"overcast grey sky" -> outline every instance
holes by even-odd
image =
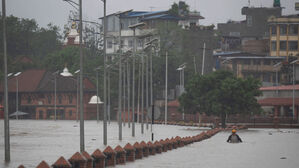
[[[35,19],[40,26],[44,27],[50,22],[59,26],[62,30],[67,21],[69,11],[73,9],[70,5],[62,0],[6,0],[7,4],[7,15],[13,15],[18,17]],[[192,11],[195,9],[200,12],[206,18],[200,22],[205,25],[212,24],[216,24],[221,22],[225,22],[229,19],[236,20],[241,20],[246,18],[241,15],[241,8],[244,6],[248,6],[248,0],[185,0],[190,6]],[[173,3],[180,0],[107,0],[107,12],[108,14],[129,9],[150,11],[168,10]],[[83,18],[89,20],[95,21],[99,17],[103,16],[103,4],[101,0],[83,0]],[[282,14],[293,14],[299,12],[294,10],[294,4],[299,1],[299,0],[281,0],[282,7],[285,7]],[[273,4],[273,0],[251,0],[251,6],[260,7],[260,6],[267,7],[271,7]],[[78,0],[73,1],[78,2]]]

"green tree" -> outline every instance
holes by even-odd
[[[175,1],[169,10],[169,14],[176,16],[184,16],[188,15],[190,11],[189,10],[189,5],[187,4],[183,1],[179,1],[179,3],[175,3]]]
[[[195,112],[205,113],[208,115],[213,115],[220,116],[221,120],[222,126],[225,127],[225,119],[226,115],[235,114],[243,114],[243,115],[260,112],[261,109],[259,104],[257,103],[256,96],[260,96],[261,92],[259,89],[261,85],[259,81],[255,79],[250,77],[246,79],[236,78],[231,72],[225,71],[217,71],[208,75],[202,76],[197,75],[192,78],[188,83],[186,87],[186,91],[179,99],[182,108],[183,106],[186,113],[197,113]]]

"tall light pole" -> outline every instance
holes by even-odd
[[[128,108],[127,112],[128,120],[127,118],[128,127],[130,127],[129,118],[129,114],[131,107],[130,101],[131,99],[130,95],[131,97],[130,88],[130,69],[129,58],[126,63],[127,73],[127,84],[126,82],[127,86],[127,110]],[[124,116],[124,120],[126,123],[126,119]]]
[[[146,113],[147,111],[146,120],[146,129],[148,130],[149,127],[148,122],[148,117],[147,117],[149,113],[149,64],[148,66],[149,59],[147,55],[146,58]]]
[[[180,73],[180,79],[179,90],[180,94],[179,92],[180,96],[184,90],[184,70],[186,67],[186,63],[185,63],[181,65],[175,70],[178,70]],[[183,110],[182,118],[184,121],[185,116],[183,115],[185,115],[184,111],[184,107]]]
[[[98,71],[100,68],[99,67],[95,69],[96,73],[96,96],[99,97],[98,81]],[[96,104],[96,108],[97,116],[96,114],[97,120],[98,123],[99,121],[99,103]]]
[[[144,57],[145,56],[141,55],[141,132],[143,135],[144,131]]]
[[[104,19],[103,26],[104,24],[103,35],[104,33],[103,37],[104,45],[103,44],[104,50],[103,48],[104,56],[104,88],[104,108],[103,125],[103,134],[104,132],[103,141],[104,145],[107,145],[107,106],[106,108],[107,103],[107,99],[106,84],[107,86],[106,79],[106,65],[107,61],[106,50],[106,34],[107,28],[106,11],[106,0],[102,0],[104,4],[104,16],[103,21]]]
[[[166,51],[166,55],[165,60],[166,64],[165,69],[165,125],[167,125],[167,120],[168,106],[167,107],[168,101],[168,51]]]
[[[293,61],[289,64],[293,65],[293,93],[292,98],[293,102],[292,103],[293,115],[293,119],[295,119],[295,65],[299,60],[298,59]]]
[[[54,72],[52,75],[54,75],[54,119],[56,122],[57,116],[57,76],[59,73],[59,71]]]
[[[141,27],[145,25],[145,23],[141,22],[142,23],[138,23],[134,25],[130,25],[129,28],[133,30],[134,46],[134,54],[132,62],[133,62],[133,68],[132,72],[133,70],[132,85],[132,135],[134,138],[135,134],[135,59],[137,50],[136,41],[136,28]]]
[[[77,5],[79,8],[79,44],[80,62],[80,82],[79,80],[80,86],[80,150],[82,153],[85,149],[84,134],[84,118],[83,95],[83,58],[82,41],[82,33],[83,29],[82,22],[82,0],[79,0],[79,3],[77,3],[71,0],[62,0],[68,3],[78,10]]]
[[[3,39],[3,52],[4,60],[3,58],[4,68],[4,130],[5,134],[4,132],[5,139],[4,137],[5,149],[5,162],[10,162],[10,142],[9,125],[8,106],[8,93],[7,68],[7,52],[6,33],[6,4],[5,0],[2,0],[2,13]]]
[[[150,52],[150,107],[154,108],[153,107],[153,102],[154,104],[153,99],[153,71],[152,56],[152,52]],[[147,43],[145,44],[148,45],[149,45],[155,49],[157,49],[154,47],[156,46],[152,44],[157,41],[159,40],[156,38],[155,38],[153,39]],[[153,123],[152,121],[151,123],[151,133],[152,131],[152,127]],[[152,51],[152,48],[149,50]],[[153,113],[153,108],[152,111]],[[151,120],[153,121],[153,119]]]
[[[79,75],[77,75],[77,83],[76,81],[77,85],[76,83],[77,87],[76,100],[76,111],[77,109],[76,114],[76,120],[78,123],[79,116],[78,118],[79,112]],[[76,74],[77,74],[81,71],[79,70],[78,70],[73,73]]]
[[[276,72],[276,79],[275,84],[276,82],[275,86],[276,84],[276,95],[278,98],[278,66],[282,64],[282,62],[279,62],[274,65],[272,66],[275,68]]]
[[[18,105],[18,99],[19,85],[18,76],[22,73],[20,72],[19,72],[14,75],[16,78],[16,118],[18,121],[18,112],[19,114]]]
[[[202,65],[202,70],[201,75],[204,75],[204,71],[205,59],[205,55],[206,43],[204,42],[203,50],[203,54]]]

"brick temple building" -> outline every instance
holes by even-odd
[[[31,70],[26,70],[16,77],[12,75],[8,79],[8,84],[9,114],[16,112],[16,102],[18,102],[18,111],[29,113],[19,118],[36,119],[53,119],[55,114],[55,75],[51,72],[44,70],[33,69]],[[77,77],[69,76],[63,76],[57,73],[56,78],[56,109],[57,119],[62,119],[73,120],[77,118],[77,109],[80,109],[77,99],[78,92]],[[84,78],[83,82],[84,84],[84,93],[83,97],[84,103],[84,119],[96,119],[96,105],[92,105],[88,104],[91,97],[96,94],[96,87],[88,78]],[[4,101],[3,94],[3,85],[1,82],[0,87],[0,103],[2,106]],[[18,84],[18,99],[16,98],[17,88],[17,82]]]

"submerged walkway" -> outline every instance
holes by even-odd
[[[250,168],[254,167],[273,168],[280,168],[284,167],[291,168],[297,168],[299,164],[299,146],[298,142],[299,136],[299,129],[281,129],[278,131],[275,129],[250,129],[237,132],[244,142],[237,144],[231,144],[226,142],[228,135],[229,137],[230,132],[220,132],[211,138],[200,142],[191,144],[187,146],[158,155],[149,157],[142,160],[138,160],[133,163],[128,163],[122,166],[116,166],[122,168],[150,168],[154,167],[159,168],[193,168],[197,167],[202,168]]]

